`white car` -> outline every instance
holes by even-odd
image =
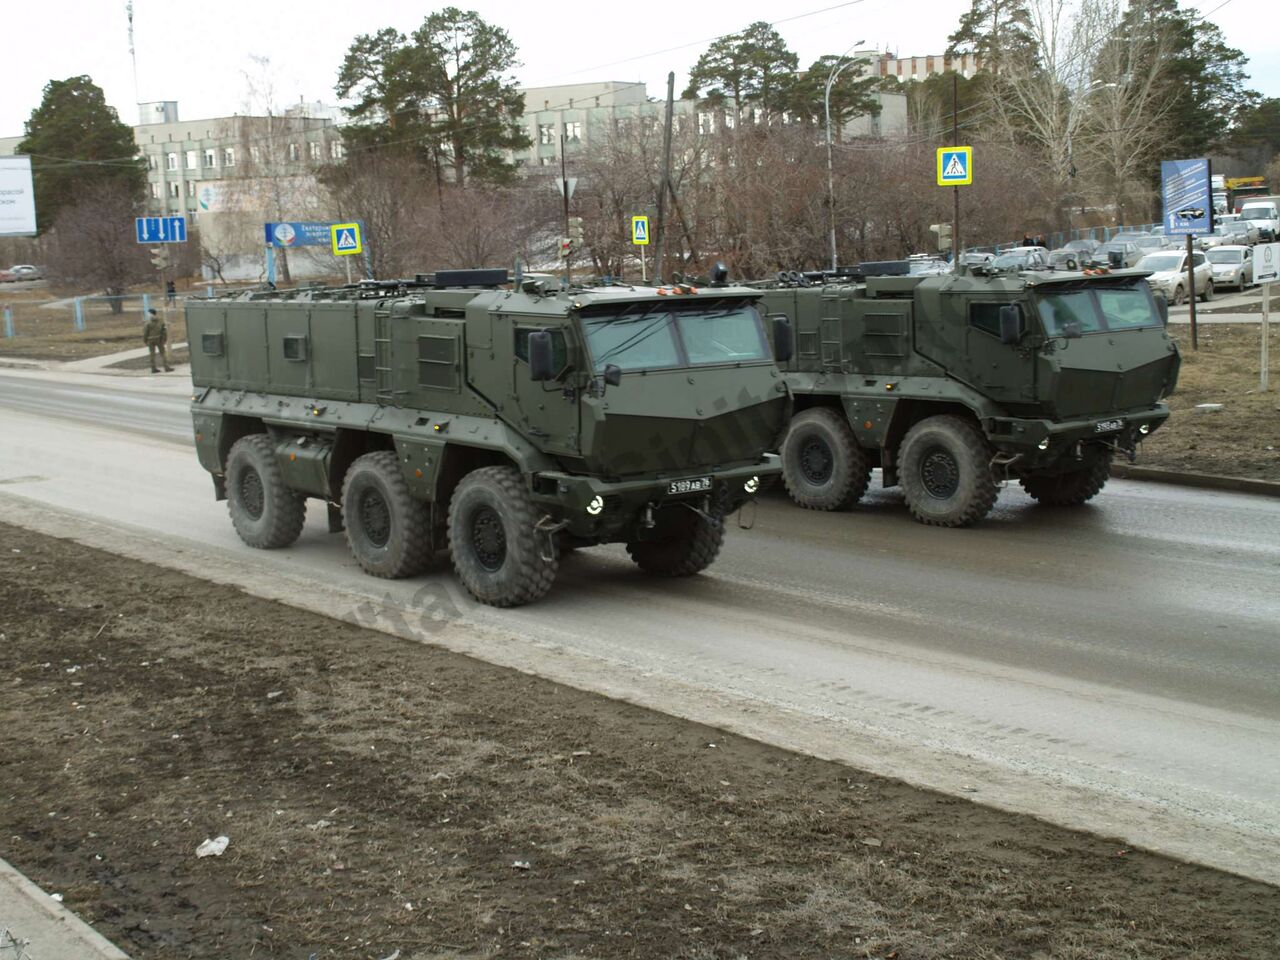
[[[1136,265],[1137,269],[1149,271],[1148,281],[1153,291],[1161,293],[1170,304],[1180,305],[1186,302],[1189,289],[1185,251],[1168,250],[1150,254],[1142,258]],[[1192,267],[1194,271],[1196,293],[1204,301],[1212,300],[1213,293],[1213,275],[1211,267],[1204,252],[1196,251],[1192,253]]]
[[[1049,252],[1046,248],[1039,246],[1018,246],[1003,251],[994,259],[992,266],[997,269],[1038,270],[1051,270]]]
[[[1253,252],[1251,247],[1244,245],[1221,245],[1210,250],[1205,254],[1212,271],[1213,284],[1215,288],[1233,287],[1243,291],[1245,287],[1253,284]]]
[[[1258,229],[1264,242],[1271,242],[1280,237],[1280,206],[1270,200],[1251,200],[1244,203],[1239,211],[1241,220],[1252,222]]]

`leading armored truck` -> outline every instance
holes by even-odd
[[[508,285],[506,271],[440,271],[408,281],[283,292],[256,292],[187,303],[187,325],[195,390],[192,406],[197,452],[240,537],[253,548],[280,548],[299,538],[309,500],[325,502],[331,531],[343,531],[358,565],[374,576],[398,578],[422,572],[446,546],[459,579],[478,601],[512,607],[539,599],[550,588],[564,550],[620,541],[641,570],[663,576],[691,575],[707,567],[720,551],[725,519],[781,471],[773,450],[787,422],[790,401],[757,306],[761,292],[743,287],[600,288],[557,290],[535,277]]]
[[[979,267],[943,276],[906,276],[905,263],[867,264],[847,279],[790,273],[764,284],[763,310],[793,320],[796,350],[783,372],[795,397],[794,414],[781,449],[786,489],[798,505],[817,510],[842,509],[858,501],[867,491],[874,467],[881,467],[884,486],[901,485],[909,512],[922,523],[958,528],[980,521],[994,506],[1002,480],[1017,479],[1029,495],[1046,505],[1081,505],[1103,489],[1115,453],[1133,455],[1139,441],[1162,425],[1170,413],[1163,400],[1175,387],[1181,356],[1166,329],[1167,309],[1140,272],[1001,272]]]

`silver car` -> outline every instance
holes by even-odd
[[[15,265],[9,268],[7,272],[11,275],[12,279],[16,281],[41,279],[42,275],[42,271],[38,267],[31,265]]]
[[[1149,271],[1148,282],[1154,292],[1161,293],[1170,304],[1181,305],[1186,301],[1189,289],[1185,251],[1167,250],[1145,256],[1137,265],[1137,269]],[[1206,302],[1212,299],[1214,289],[1212,269],[1203,252],[1195,251],[1192,255],[1192,266],[1195,276],[1196,295]]]
[[[1211,267],[1214,288],[1232,287],[1243,291],[1246,286],[1252,285],[1254,272],[1252,247],[1243,245],[1221,245],[1206,252],[1205,256]]]
[[[1092,256],[1090,262],[1094,265],[1108,267],[1112,266],[1112,253],[1117,254],[1120,262],[1114,266],[1121,268],[1134,267],[1143,256],[1143,252],[1134,241],[1114,240],[1097,247]]]
[[[1222,224],[1222,228],[1232,237],[1230,244],[1251,245],[1261,242],[1261,236],[1257,226],[1251,221],[1234,220]]]

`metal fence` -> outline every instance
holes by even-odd
[[[164,292],[141,291],[120,296],[84,295],[60,297],[51,295],[31,296],[37,291],[25,290],[6,298],[0,289],[0,335],[7,340],[63,333],[71,335],[82,334],[89,336],[123,326],[142,326],[153,308],[172,323],[181,317],[183,304],[187,299],[206,299],[229,292],[229,288],[206,285],[169,295]]]

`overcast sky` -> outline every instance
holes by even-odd
[[[939,54],[969,0],[802,0],[798,3],[757,0],[701,4],[671,0],[610,4],[570,0],[557,4],[507,0],[454,1],[508,31],[519,48],[522,65],[515,70],[519,84],[529,86],[609,80],[646,81],[651,98],[663,96],[667,71],[676,71],[678,96],[688,70],[709,40],[758,20],[772,21],[805,67],[823,53],[839,54],[859,42],[903,55]],[[263,0],[219,0],[213,4],[174,0],[134,0],[134,16],[139,100],[178,100],[182,120],[242,113],[249,102],[246,74],[255,70],[251,57],[269,57],[278,106],[303,99],[336,102],[332,84],[353,37],[391,25],[406,32],[418,26],[431,7],[397,0],[296,0],[274,3]],[[48,80],[88,73],[127,124],[138,123],[124,0],[12,0],[4,5],[0,46],[0,136],[20,135]],[[1228,42],[1251,58],[1252,87],[1269,96],[1280,96],[1280,28],[1275,0],[1186,0],[1221,26]]]

